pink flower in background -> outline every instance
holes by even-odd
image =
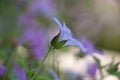
[[[33,13],[31,14],[35,14],[38,13],[39,15],[39,13],[47,17],[53,17],[55,14],[55,8],[54,1],[52,0],[33,0],[33,2],[32,0],[28,6],[28,12]]]
[[[14,71],[16,75],[16,77],[20,80],[26,80],[26,75],[25,70],[16,63],[14,65]]]
[[[0,76],[3,76],[5,72],[6,68],[4,67],[6,66],[0,65]]]

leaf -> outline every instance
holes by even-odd
[[[51,46],[55,47],[54,46],[56,45],[60,35],[60,31],[52,40],[51,42]]]
[[[94,56],[93,57],[97,64],[100,70],[102,68],[101,65],[101,63],[99,59]]]
[[[119,80],[120,80],[120,72],[117,72],[113,74],[119,78]]]
[[[118,73],[118,67],[119,63],[115,64],[111,63],[109,66],[107,71],[109,74]],[[119,74],[120,76],[120,73]]]
[[[37,76],[36,76],[35,80],[50,80],[47,76],[41,75]]]
[[[63,47],[67,41],[68,40],[63,40],[59,42],[54,46],[55,49],[59,49]]]

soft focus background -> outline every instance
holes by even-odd
[[[13,48],[17,46],[20,51],[24,50],[19,47],[19,45],[29,38],[33,40],[30,41],[34,41],[37,42],[31,45],[38,44],[39,44],[38,40],[42,40],[38,37],[41,36],[44,38],[42,42],[44,42],[49,43],[52,38],[57,34],[59,30],[57,26],[53,21],[52,19],[53,17],[57,17],[61,22],[65,22],[66,24],[71,30],[75,38],[79,39],[77,40],[87,39],[91,41],[95,47],[101,50],[103,50],[104,55],[98,57],[103,61],[103,64],[105,63],[104,61],[108,61],[112,60],[112,56],[116,56],[115,57],[117,61],[118,62],[120,51],[120,1],[118,0],[0,0],[0,64],[4,63],[3,58],[5,57],[4,53],[12,52]],[[90,56],[85,57],[85,59],[79,60],[81,59],[77,60],[76,59],[73,54],[79,52],[79,51],[76,47],[75,49],[71,48],[74,50],[67,49],[69,50],[67,52],[57,51],[56,52],[61,54],[56,54],[56,59],[62,63],[60,63],[61,71],[65,71],[71,75],[76,76],[80,73],[79,70],[83,73],[79,75],[84,75],[86,71],[81,71],[84,69],[72,65],[78,65],[79,63],[79,67],[86,66],[89,61],[93,61],[90,57]],[[36,56],[37,56],[37,53],[41,47],[41,46],[38,45],[38,49],[31,50],[36,53]],[[35,38],[31,32],[31,30],[32,30],[39,33],[35,33],[36,37]],[[69,79],[62,79],[64,75],[62,75],[61,80],[71,80]],[[44,46],[45,48],[47,44],[44,44]],[[38,29],[40,29],[40,34],[38,30]],[[40,57],[36,57],[36,58],[40,59]],[[23,36],[22,37],[23,34],[27,34]],[[84,79],[87,80],[91,80],[89,79]],[[24,38],[27,36],[28,38]],[[75,73],[74,75],[72,74]]]

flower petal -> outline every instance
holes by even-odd
[[[83,52],[87,52],[87,49],[83,46],[81,42],[77,40],[72,38],[73,39],[68,40],[66,44],[64,45],[68,46],[66,45],[71,45],[79,47],[82,51]]]
[[[53,76],[54,78],[54,80],[59,80],[59,79],[56,73],[51,69],[50,72]]]
[[[98,68],[97,64],[95,63],[91,63],[93,64],[89,64],[89,66],[87,70],[87,73],[91,76],[95,76],[96,72]]]
[[[61,23],[58,19],[54,17],[53,19],[57,24],[61,31],[63,30],[63,27]]]
[[[69,28],[68,29],[65,23],[62,25],[60,21],[56,18],[53,18],[53,20],[57,23],[59,28],[60,28],[60,35],[59,39],[60,41],[63,40],[67,40],[71,38],[72,36],[72,34]]]
[[[4,67],[6,66],[0,65],[0,76],[3,76],[5,72],[6,68]]]
[[[26,80],[26,74],[23,68],[22,68],[17,64],[15,63],[14,67],[14,71],[16,75],[19,80]]]

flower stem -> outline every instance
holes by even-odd
[[[5,79],[9,71],[10,65],[13,58],[13,53],[11,53],[10,57],[9,57],[6,69],[6,71],[2,79],[2,80],[6,80]]]
[[[103,77],[102,69],[100,69],[100,72],[101,80],[103,80],[104,76]]]
[[[45,61],[49,54],[52,49],[52,47],[50,47],[47,52],[45,56],[42,61],[41,60],[40,66],[37,71],[33,74],[33,76],[31,80],[34,80],[36,76],[39,72],[39,71],[41,68],[41,67]]]

